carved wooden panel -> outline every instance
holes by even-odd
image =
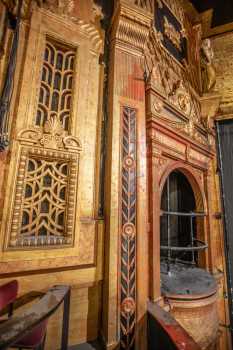
[[[37,149],[22,148],[16,183],[16,190],[11,228],[11,233],[9,245],[11,248],[16,247],[35,247],[73,244],[73,239],[75,200],[75,185],[77,181],[77,156],[73,154],[61,153]]]
[[[45,50],[42,70],[40,92],[36,120],[36,125],[43,126],[46,120],[47,120],[52,116],[58,116],[61,123],[64,129],[68,131],[71,105],[71,100],[73,79],[73,75],[75,55],[75,51],[71,48],[47,39]]]
[[[121,306],[120,317],[121,339],[121,349],[133,349],[135,341],[136,307],[136,110],[128,107],[123,107],[122,128],[123,126],[122,141],[122,179],[122,186],[121,193],[122,197],[121,208],[121,268],[120,291]]]

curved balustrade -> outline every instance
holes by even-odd
[[[0,325],[0,348],[1,350],[9,348],[11,346],[29,333],[38,325],[43,321],[49,318],[58,308],[64,302],[63,321],[62,329],[61,350],[68,350],[68,341],[69,319],[70,295],[70,286],[54,286],[37,302],[25,311],[20,314],[14,316],[10,319]]]
[[[170,314],[163,309],[156,303],[149,302],[148,305],[148,350],[202,350],[199,346],[193,339],[181,326]]]

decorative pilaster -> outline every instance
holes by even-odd
[[[108,153],[105,202],[106,206],[106,217],[110,217],[106,225],[107,247],[107,264],[108,264],[105,289],[106,310],[104,314],[105,336],[108,349],[115,349],[117,345],[123,350],[146,349],[146,311],[148,295],[147,281],[148,271],[147,260],[143,257],[148,256],[147,207],[146,187],[147,171],[146,163],[145,94],[144,69],[144,47],[149,35],[152,19],[152,15],[147,5],[151,2],[130,0],[122,0],[116,2],[110,34],[110,43],[109,104]]]
[[[121,347],[121,349],[133,349],[135,341],[136,309],[136,221],[137,187],[136,174],[137,176],[136,165],[136,110],[128,107],[123,107],[122,116],[122,127],[123,131],[122,138],[122,152],[121,195],[121,243],[120,294],[121,305],[120,310]]]

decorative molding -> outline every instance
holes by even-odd
[[[181,143],[176,143],[178,142],[174,139],[156,130],[153,130],[152,133],[152,137],[155,142],[161,145],[163,145],[179,154],[184,155],[186,150],[186,148],[185,144]]]
[[[34,127],[22,130],[18,136],[18,141],[22,146],[16,180],[15,197],[13,203],[13,210],[10,228],[10,232],[8,235],[7,249],[28,249],[45,247],[70,246],[73,244],[75,224],[74,220],[75,214],[76,198],[78,175],[78,168],[79,154],[81,151],[81,145],[77,138],[67,135],[63,128],[58,116],[52,115],[45,123],[43,128]]]
[[[136,150],[136,110],[128,107],[123,107],[122,114],[122,160],[121,177],[122,181],[121,190],[121,247],[120,294],[120,301],[121,305],[120,312],[120,338],[121,349],[125,349],[127,350],[134,349],[135,339],[136,313],[136,213],[137,209],[136,205],[137,199],[136,195],[137,191]]]
[[[152,16],[150,13],[139,10],[136,6],[131,6],[127,3],[123,1],[124,2],[119,2],[116,8],[115,13],[113,17],[113,21],[111,30],[111,34],[112,40],[116,40],[122,47],[125,45],[133,47],[141,51],[143,50],[146,41],[149,34],[149,30],[151,25],[152,20]]]
[[[38,146],[58,150],[67,150],[73,152],[79,153],[82,149],[81,145],[79,141],[76,137],[72,136],[68,136],[64,130],[57,116],[51,116],[49,120],[46,121],[43,129],[35,127],[30,128],[22,130],[18,135],[18,139],[21,144],[25,145]]]
[[[152,0],[134,0],[135,5],[136,5],[151,12],[152,12],[153,9]]]
[[[149,103],[147,114],[151,113],[159,118],[164,118],[168,124],[186,133],[189,137],[198,142],[205,145],[210,145],[212,142],[208,135],[209,130],[202,120],[201,111],[201,102],[199,97],[190,84],[187,72],[188,67],[182,67],[174,60],[172,56],[168,54],[161,43],[161,34],[154,27],[150,32],[147,42],[144,49],[146,78],[147,86],[147,94]],[[180,119],[180,122],[176,122],[163,117],[166,108],[170,115],[174,114],[176,119]]]
[[[45,15],[54,19],[62,25],[68,26],[72,26],[77,25],[77,31],[79,32],[89,39],[93,49],[96,53],[102,53],[103,51],[104,41],[104,37],[96,27],[95,24],[86,22],[84,20],[69,16],[64,18],[65,17],[60,15],[55,12],[56,11],[47,10],[44,8],[38,8],[37,11],[41,12],[42,16]]]

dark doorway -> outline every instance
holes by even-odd
[[[191,216],[185,216],[185,214],[195,213],[196,208],[195,197],[191,186],[188,180],[184,174],[178,170],[172,172],[167,179],[162,193],[161,204],[161,228],[160,230],[161,246],[182,247],[188,247],[192,245],[193,241],[196,237],[196,218]],[[183,251],[172,251],[172,253],[167,250],[161,250],[161,259],[179,260],[189,262],[197,259],[196,255],[191,252]]]

